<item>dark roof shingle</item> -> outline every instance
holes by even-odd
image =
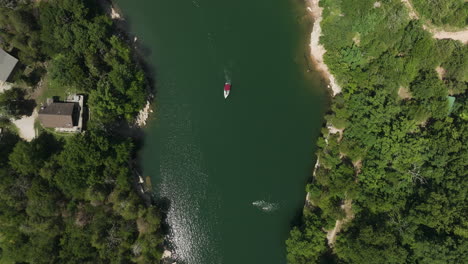
[[[73,114],[75,107],[75,103],[59,103],[55,102],[44,108],[39,111],[39,119],[44,127],[53,128],[70,128],[74,126]]]

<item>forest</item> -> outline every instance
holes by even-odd
[[[435,39],[423,26],[424,21],[410,18],[408,11],[400,0],[379,1],[377,5],[375,0],[322,0],[323,14],[321,43],[326,47],[325,61],[343,89],[342,93],[332,98],[321,136],[318,140],[317,166],[307,187],[308,198],[303,213],[301,226],[294,226],[286,243],[288,264],[323,263],[468,263],[468,212],[467,208],[468,170],[468,106],[467,93],[468,71],[468,47],[461,42],[448,39]],[[413,1],[417,9],[423,2],[427,5],[418,12],[429,15],[432,11],[444,16],[447,9],[439,9],[437,3],[452,3],[466,13],[466,3],[456,1]],[[466,14],[463,21],[433,17],[433,24],[449,24],[466,27]]]
[[[137,191],[135,170],[134,165],[140,143],[138,137],[129,137],[123,131],[130,127],[139,111],[146,103],[150,94],[149,83],[141,66],[136,60],[126,36],[103,11],[96,1],[55,0],[51,1],[0,0],[0,47],[19,59],[19,65],[12,77],[15,87],[0,95],[0,225],[0,263],[159,263],[162,252],[161,212],[152,201]],[[23,115],[25,103],[42,81],[46,82],[46,89],[64,94],[68,91],[85,94],[92,117],[87,123],[87,130],[82,134],[65,135],[42,129],[34,140],[27,142],[18,137],[16,129],[9,121]],[[43,99],[37,98],[37,108]]]
[[[465,28],[468,22],[468,2],[463,0],[434,0],[430,1],[424,0],[411,0],[418,13],[433,24],[440,27],[457,28]]]

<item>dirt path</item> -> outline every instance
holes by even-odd
[[[432,33],[433,33],[434,38],[439,39],[451,39],[460,41],[464,44],[468,44],[468,30],[466,30],[455,32],[439,31],[432,29],[428,30]]]
[[[18,128],[19,132],[19,136],[28,142],[35,138],[36,134],[36,132],[34,126],[35,121],[38,115],[37,109],[36,111],[35,109],[31,116],[24,116],[20,119],[16,120],[11,120],[14,125]]]
[[[402,2],[408,9],[409,14],[410,18],[415,20],[419,19],[419,15],[416,12],[413,6],[412,7],[412,3],[408,0],[401,0]]]
[[[435,26],[428,24],[427,24],[423,26],[423,28],[431,33],[432,33],[433,37],[437,39],[451,39],[455,40],[460,41],[465,44],[467,44],[468,42],[468,29],[460,30],[462,31],[451,32],[440,29],[435,27]],[[401,0],[404,5],[408,8],[409,15],[411,19],[417,20],[421,18],[420,17],[414,8],[410,0]]]
[[[345,211],[346,216],[345,218],[341,220],[337,220],[334,228],[331,230],[327,232],[327,238],[329,247],[332,248],[336,242],[336,238],[337,234],[341,231],[342,226],[346,223],[350,221],[354,218],[354,214],[352,212],[352,200],[345,200],[344,204],[340,207]]]

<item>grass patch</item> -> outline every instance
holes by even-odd
[[[45,104],[47,100],[47,98],[55,98],[58,100],[65,100],[68,95],[83,92],[71,86],[64,86],[60,85],[55,81],[51,79],[49,75],[46,75],[44,79],[44,90],[43,92],[36,100],[37,105],[40,106],[41,104]]]

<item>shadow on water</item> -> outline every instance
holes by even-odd
[[[166,237],[170,235],[171,229],[170,225],[168,223],[167,217],[171,207],[171,200],[166,197],[160,197],[156,198],[153,195],[153,204],[158,208],[161,213],[161,225],[160,229],[163,236]],[[177,258],[177,256],[173,256],[172,258],[167,258],[162,260],[162,264],[171,264],[176,262],[180,264],[189,264],[184,261]],[[163,245],[163,250],[168,250],[174,253],[175,249],[174,246],[170,241],[166,239]]]
[[[104,12],[109,15],[112,13],[112,9],[116,11],[123,18],[117,19],[113,19],[113,23],[118,32],[118,36],[127,42],[128,45],[132,48],[132,52],[133,58],[140,66],[143,70],[148,81],[149,89],[153,98],[156,93],[156,86],[157,72],[156,68],[152,65],[148,64],[145,59],[149,57],[153,54],[152,50],[150,47],[143,44],[139,41],[135,35],[131,34],[131,21],[129,17],[123,15],[119,8],[113,1],[109,0],[98,0],[97,3]]]
[[[301,226],[303,223],[303,218],[302,220],[303,212],[303,207],[299,207],[301,208],[297,208],[292,219],[290,223],[290,229],[291,231],[293,227],[297,226]]]
[[[139,195],[147,205],[152,205],[158,208],[161,215],[161,224],[160,231],[165,238],[170,232],[170,227],[167,220],[167,216],[171,206],[171,201],[166,197],[156,197],[151,188],[151,184],[142,184],[140,181],[142,177],[143,168],[142,163],[142,149],[145,144],[146,136],[145,130],[124,120],[122,120],[110,129],[117,132],[122,136],[132,138],[136,146],[137,152],[131,164],[131,169],[133,173],[133,186]],[[131,33],[131,21],[129,17],[122,17],[122,19],[113,19],[113,22],[120,38],[126,41],[131,48],[132,58],[140,67],[144,72],[147,79],[148,87],[148,96],[147,100],[153,105],[157,92],[157,70],[155,66],[148,63],[145,59],[153,55],[152,49],[140,42],[136,36]],[[112,0],[98,0],[97,3],[106,14],[111,14],[113,8],[119,15],[124,16],[118,7]],[[172,251],[174,249],[167,240],[164,242],[162,250],[168,249]],[[177,260],[177,263],[185,264],[182,262]],[[175,261],[169,260],[171,264]]]
[[[160,211],[162,214],[162,219],[161,229],[163,233],[163,234],[167,235],[170,231],[170,227],[167,223],[167,215],[169,211],[171,206],[171,202],[169,198],[165,197],[161,197],[159,198],[154,198],[154,203]]]
[[[157,91],[157,84],[156,80],[157,72],[156,68],[148,63],[145,59],[152,55],[152,49],[138,41],[135,35],[131,34],[130,26],[132,21],[127,17],[119,19],[113,19],[113,24],[118,37],[126,42],[131,49],[132,60],[142,69],[145,74],[147,85],[148,96],[146,100],[152,104],[154,102]],[[145,134],[143,129],[133,124],[129,124],[126,120],[121,120],[110,129],[113,131],[118,131],[123,136],[134,138],[136,140],[139,152],[144,143]],[[123,16],[116,4],[110,0],[99,0],[95,3],[100,11],[98,12],[103,12],[108,15],[112,14],[112,9],[122,16]]]

